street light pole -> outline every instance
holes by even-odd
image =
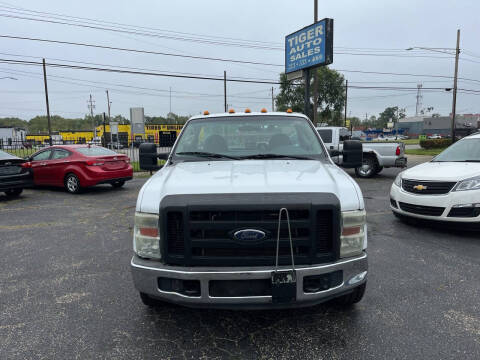
[[[452,143],[455,142],[456,138],[455,130],[456,122],[455,124],[456,110],[456,101],[457,89],[458,67],[459,55],[460,51],[459,47],[460,37],[460,29],[457,29],[457,40],[456,44],[455,61],[454,82],[453,94],[452,109],[452,130],[451,128]]]

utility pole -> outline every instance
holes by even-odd
[[[305,85],[304,102],[304,113],[308,118],[309,116],[310,94],[310,69],[306,68],[308,69],[304,69],[304,81]]]
[[[227,100],[227,94],[226,90],[227,92],[226,79],[226,71],[224,71],[224,111],[226,112],[228,111]]]
[[[318,80],[317,69],[314,69],[313,88],[314,86],[313,93],[313,123],[316,124],[318,115],[317,112],[318,103],[317,99],[318,95]],[[315,24],[318,20],[318,0],[314,0],[314,22]]]
[[[344,120],[344,125],[346,128],[347,118],[347,113],[348,91],[348,80],[346,80],[345,91],[345,99]]]
[[[423,97],[421,94],[421,90],[423,86],[422,84],[418,84],[417,87],[416,104],[416,109],[415,116],[418,116],[421,110],[422,103],[422,99]]]
[[[272,86],[271,90],[272,104],[272,112],[276,111],[275,110],[274,101],[274,89]]]
[[[95,107],[94,102],[92,98],[92,97],[91,93],[88,102],[87,100],[88,106],[88,107],[90,110],[90,112],[92,120],[93,131],[94,139],[93,139],[94,141],[96,137],[96,133],[95,120],[93,114],[93,110]]]
[[[169,88],[169,111],[170,115],[172,113],[171,102],[171,85]]]
[[[111,103],[109,99],[109,92],[110,91],[106,90],[107,99],[108,117],[110,132],[110,143],[112,150],[113,148],[113,144],[112,129],[110,124],[111,120]]]
[[[456,103],[457,87],[458,65],[460,49],[459,47],[460,39],[460,29],[458,29],[457,32],[457,40],[456,45],[455,62],[454,83],[453,93],[452,112],[452,124],[451,129],[452,143],[455,142],[456,138],[456,133],[455,129],[456,123],[455,124],[456,110]]]
[[[103,142],[102,146],[106,147],[106,115],[104,111],[103,113]]]
[[[51,124],[49,105],[48,92],[47,82],[46,69],[46,67],[45,60],[43,57],[43,66],[44,84],[46,101],[47,117],[48,125],[49,141],[49,145],[52,146]]]

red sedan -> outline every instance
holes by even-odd
[[[133,176],[133,169],[127,156],[102,147],[90,145],[61,145],[45,148],[32,155],[29,159],[29,166],[33,169],[34,185],[46,185],[64,187],[69,193],[76,193],[80,192],[82,188],[96,185],[106,183],[110,184],[114,187],[120,187],[124,185],[125,181],[131,180]]]

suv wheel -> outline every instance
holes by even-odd
[[[11,198],[16,197],[17,197],[22,193],[23,189],[21,188],[17,189],[10,189],[5,191],[6,196]]]
[[[64,184],[66,189],[69,193],[76,194],[80,192],[81,190],[80,182],[78,178],[75,174],[68,174],[65,178]]]

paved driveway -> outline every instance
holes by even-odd
[[[327,304],[301,310],[244,312],[197,310],[173,306],[150,309],[142,304],[132,284],[129,266],[131,254],[133,218],[136,196],[145,179],[137,178],[126,184],[125,188],[112,190],[109,186],[98,187],[78,196],[52,189],[27,190],[20,199],[9,201],[0,195],[0,359],[84,359],[103,358],[126,359],[224,359],[355,359],[364,358],[387,359],[480,359],[480,236],[405,225],[394,218],[388,209],[388,190],[398,170],[386,168],[378,178],[359,181],[365,197],[368,212],[370,269],[366,296],[357,306],[345,310]],[[419,162],[418,158],[410,158],[410,163]]]

